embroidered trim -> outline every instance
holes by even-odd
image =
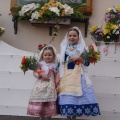
[[[80,105],[61,105],[59,106],[61,115],[64,116],[71,116],[69,117],[76,116],[83,116],[81,115],[90,116],[95,116],[100,115],[99,105],[96,103],[94,104]]]

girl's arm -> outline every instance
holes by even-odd
[[[83,59],[81,56],[79,59],[83,65],[84,63],[85,66],[89,66],[90,64],[89,60]]]
[[[33,72],[33,76],[37,78],[40,78],[41,76],[41,75],[34,71]]]
[[[88,60],[86,60],[79,56],[74,56],[70,58],[69,62],[73,62],[78,61],[86,66],[90,66],[88,65],[90,64]]]
[[[84,64],[84,59],[82,57],[78,56],[72,56],[69,60],[69,62],[74,62],[79,61],[80,63]]]
[[[59,72],[56,72],[56,74],[55,78],[56,76],[55,80],[55,84],[56,92],[58,93],[59,82],[60,82]]]
[[[38,62],[38,69],[33,71],[33,76],[37,78],[41,78],[46,79],[47,77],[47,75],[43,72],[45,71],[41,70],[41,66]]]
[[[56,73],[55,83],[56,89],[58,87],[60,80],[59,72]]]
[[[41,77],[40,74],[38,74],[34,69],[33,74],[33,76],[37,78],[40,78]],[[41,69],[41,67],[39,63],[38,64],[38,69]]]
[[[47,80],[49,78],[48,75],[43,72],[39,73],[38,73],[35,71],[33,71],[33,76],[37,78],[42,78],[42,80]]]

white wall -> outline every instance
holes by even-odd
[[[51,36],[49,36],[49,31],[48,27],[38,27],[30,26],[32,25],[28,22],[20,22],[18,25],[18,32],[16,36],[14,33],[13,24],[12,20],[12,16],[7,15],[10,13],[10,1],[12,0],[0,0],[0,14],[1,12],[2,16],[0,16],[0,26],[2,26],[6,29],[5,33],[0,39],[13,46],[17,48],[29,51],[36,52],[37,50],[37,45],[40,43],[44,43],[49,44],[50,39],[51,41]],[[93,25],[98,25],[100,24],[102,19],[107,8],[110,7],[120,4],[120,0],[93,0],[93,13],[90,19],[89,27]],[[54,43],[53,41],[53,45],[56,46],[56,47],[59,53],[59,45],[63,38],[65,34],[69,28],[61,28],[57,37],[55,41]],[[72,23],[70,27],[74,26],[74,25],[79,27],[84,35],[84,23]],[[87,44],[89,44],[92,42],[91,37],[88,30],[88,37],[86,38],[84,38]]]

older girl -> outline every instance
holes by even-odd
[[[100,113],[99,106],[94,93],[93,88],[91,84],[91,81],[88,74],[87,70],[87,66],[89,66],[89,61],[82,58],[81,55],[84,50],[86,47],[86,45],[84,41],[81,33],[78,27],[72,27],[67,33],[61,44],[60,59],[60,68],[59,66],[60,78],[61,78],[59,83],[58,98],[58,102],[61,115],[66,116],[67,116],[68,119],[74,119],[77,117],[84,116],[82,115],[89,116],[95,116],[100,115]]]

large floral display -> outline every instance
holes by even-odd
[[[111,42],[118,42],[120,39],[120,6],[114,6],[116,7],[108,8],[105,14],[104,20],[105,22],[106,23],[99,26],[97,25],[93,26],[90,28],[91,34],[92,37],[95,42],[102,42],[102,41],[106,43],[104,44],[107,44]]]
[[[83,19],[84,18],[83,13],[82,14],[79,10],[80,4],[76,4],[55,1],[56,0],[48,0],[48,2],[44,1],[42,1],[39,3],[30,3],[26,5],[22,4],[19,4],[11,8],[11,13],[13,17],[13,20],[17,19],[18,21],[27,20],[32,22],[30,23],[41,23],[45,24],[49,23],[54,24],[53,36],[51,41],[53,41],[57,35],[58,31],[60,27],[60,24],[59,24],[64,18],[64,21],[66,21],[66,19],[71,19],[71,16],[75,18]],[[62,23],[66,24],[64,23],[66,22],[63,22]]]
[[[79,5],[75,6],[77,5],[71,4],[73,5],[69,4],[69,5],[65,3],[63,3],[53,0],[49,0],[49,2],[46,2],[48,3],[42,1],[42,3],[31,3],[26,5],[22,4],[16,5],[16,6],[11,8],[11,13],[13,17],[18,17],[20,21],[21,20],[28,20],[33,21],[31,20],[36,20],[40,22],[48,22],[52,20],[52,21],[57,22],[61,19],[59,18],[65,16],[69,16],[73,15],[73,16],[81,18],[82,17],[82,13],[80,13],[78,9],[79,7]]]

